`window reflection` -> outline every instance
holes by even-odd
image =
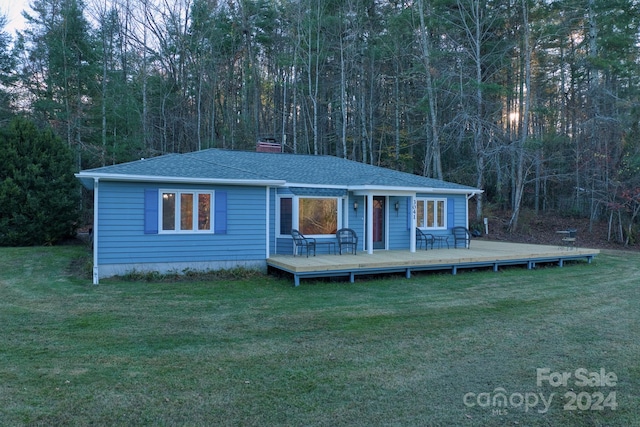
[[[198,230],[210,230],[211,224],[211,194],[199,194],[198,199]]]
[[[163,193],[162,202],[162,230],[175,230],[176,200],[175,193]]]
[[[337,231],[337,225],[338,221],[337,214],[337,199],[333,198],[301,198],[299,201],[299,230],[306,235],[320,235],[335,234]]]
[[[181,194],[180,211],[180,225],[181,223],[180,230],[193,230],[193,194],[185,193]]]
[[[292,206],[293,198],[280,198],[280,234],[287,235],[291,233],[293,217],[293,210]]]

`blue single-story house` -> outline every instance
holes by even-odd
[[[475,188],[401,172],[335,157],[211,149],[185,154],[174,154],[82,171],[75,175],[94,195],[93,248],[93,281],[96,285],[100,278],[133,272],[155,271],[160,272],[230,268],[237,266],[266,268],[266,260],[273,254],[293,254],[291,229],[299,229],[305,236],[334,241],[336,229],[347,227],[355,230],[359,237],[358,251],[370,254],[378,250],[416,250],[416,226],[434,235],[448,235],[454,226],[468,226],[468,200],[482,191]],[[330,249],[330,245],[318,245],[318,252]]]

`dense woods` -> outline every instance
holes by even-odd
[[[276,138],[288,152],[332,155],[475,186],[486,189],[477,204],[478,219],[487,205],[512,212],[510,227],[516,229],[521,208],[583,216],[611,222],[611,239],[633,243],[640,209],[639,4],[630,0],[116,0],[33,0],[27,16],[27,28],[14,37],[6,32],[0,33],[0,124],[5,127],[14,114],[27,115],[40,126],[50,126],[75,154],[77,170],[173,152],[185,152],[208,148],[253,149],[258,138]]]

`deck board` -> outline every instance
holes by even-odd
[[[557,262],[561,267],[566,260],[586,259],[590,262],[600,251],[586,248],[501,242],[482,240],[473,240],[470,248],[421,250],[412,253],[407,250],[376,251],[372,254],[361,252],[357,254],[304,256],[280,255],[272,255],[267,261],[267,266],[293,274],[295,285],[299,285],[300,278],[312,277],[350,276],[353,282],[354,275],[405,271],[408,278],[412,271],[429,270],[444,270],[451,269],[454,275],[459,268],[469,268],[481,266],[493,266],[494,270],[503,265],[525,264],[531,269],[536,263],[549,262]]]

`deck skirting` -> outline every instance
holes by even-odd
[[[355,276],[394,273],[402,273],[409,279],[412,273],[418,271],[450,271],[455,275],[459,269],[478,268],[491,268],[495,271],[504,266],[525,265],[532,270],[537,264],[556,263],[561,268],[567,260],[585,260],[590,263],[600,250],[594,249],[498,242],[482,240],[473,240],[470,248],[421,250],[412,253],[408,251],[375,251],[374,254],[360,253],[356,255],[320,255],[308,258],[279,255],[272,256],[266,261],[269,267],[292,274],[295,286],[299,286],[301,278],[348,277],[351,282],[355,281]]]

